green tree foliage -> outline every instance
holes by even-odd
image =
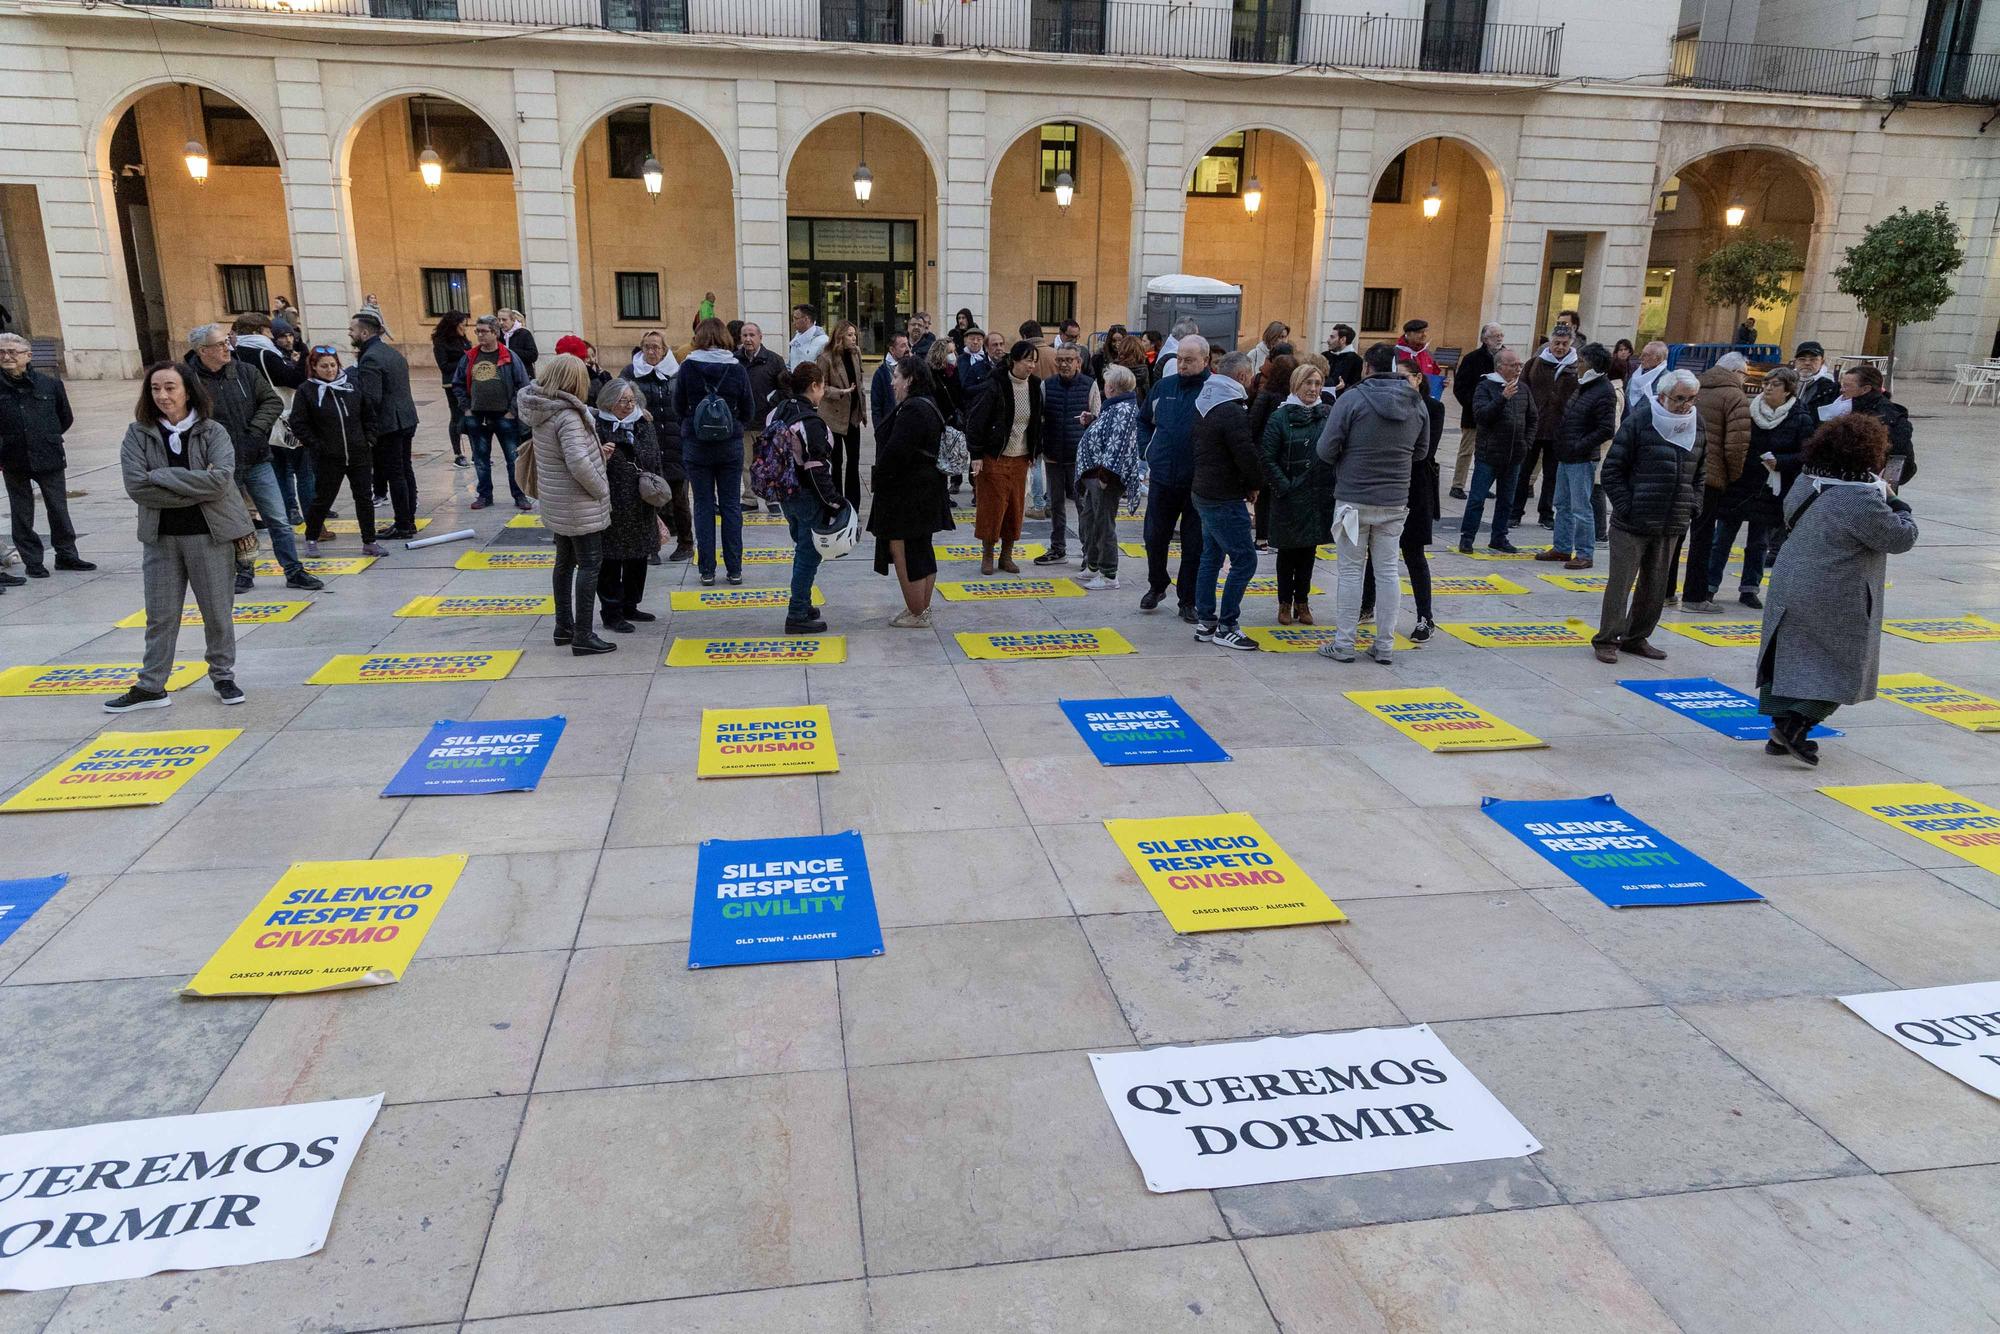
[[[1885,324],[1890,338],[1890,373],[1893,377],[1896,338],[1901,326],[1929,321],[1953,294],[1952,279],[1964,262],[1963,237],[1942,201],[1929,210],[1912,213],[1906,206],[1869,226],[1858,245],[1847,248],[1845,262],[1833,272],[1838,290],[1854,299],[1864,314]]]
[[[1697,275],[1705,301],[1712,306],[1733,308],[1739,324],[1746,310],[1754,306],[1789,305],[1797,295],[1786,287],[1785,276],[1804,267],[1804,259],[1793,242],[1780,236],[1748,234],[1712,252],[1698,266]]]

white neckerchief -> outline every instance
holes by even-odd
[[[671,349],[667,349],[659,362],[649,362],[645,360],[643,350],[634,350],[631,362],[631,368],[636,376],[660,375],[670,377],[676,373],[678,364]]]
[[[1290,406],[1294,405],[1310,409],[1311,408],[1317,406],[1317,403],[1308,403],[1296,394],[1289,394],[1285,400],[1283,406]]]
[[[1692,408],[1685,414],[1675,414],[1666,410],[1663,403],[1658,410],[1651,413],[1652,424],[1662,437],[1684,451],[1692,451],[1698,424],[1698,415]]]
[[[1573,345],[1563,358],[1559,359],[1551,355],[1549,347],[1545,345],[1538,353],[1538,359],[1554,366],[1559,370],[1570,366],[1577,360],[1577,350]]]
[[[1821,421],[1830,421],[1850,413],[1853,409],[1853,400],[1843,397],[1838,397],[1818,409],[1818,415]]]
[[[1864,481],[1841,478],[1834,478],[1808,474],[1808,478],[1817,491],[1830,486],[1852,486],[1869,488],[1876,491],[1886,504],[1890,494],[1888,482],[1879,475]]]
[[[345,368],[331,382],[314,378],[307,383],[316,389],[316,403],[323,407],[325,403],[328,391],[349,392],[354,388],[347,381]]]
[[[1659,365],[1650,369],[1638,368],[1629,376],[1628,393],[1628,402],[1635,403],[1642,398],[1653,398],[1653,392],[1658,380],[1666,369],[1666,364],[1663,360]]]
[[[1774,428],[1788,416],[1797,402],[1796,398],[1787,399],[1783,405],[1774,409],[1768,403],[1761,393],[1749,399],[1749,410],[1755,425],[1766,430]]]
[[[618,427],[630,427],[636,424],[644,415],[642,408],[636,405],[628,415],[620,417],[602,408],[595,409],[596,415]]]
[[[1579,386],[1591,383],[1594,379],[1602,378],[1602,373],[1594,369],[1587,369],[1578,376]]]
[[[163,417],[159,423],[167,449],[176,458],[184,456],[183,436],[201,420],[197,413],[190,411],[187,417],[177,424],[166,422]]]

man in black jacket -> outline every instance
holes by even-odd
[[[1192,500],[1202,524],[1202,554],[1196,582],[1196,640],[1234,649],[1254,651],[1259,646],[1238,628],[1241,600],[1258,564],[1251,517],[1262,478],[1261,454],[1249,428],[1247,388],[1256,376],[1248,354],[1231,351],[1203,385],[1195,404],[1196,419],[1190,432],[1193,453]],[[1229,571],[1218,603],[1216,583],[1225,558]]]
[[[1461,501],[1467,498],[1465,487],[1471,470],[1478,428],[1474,416],[1474,397],[1480,380],[1495,370],[1495,358],[1505,343],[1504,333],[1498,324],[1488,323],[1481,328],[1479,345],[1461,359],[1453,374],[1452,393],[1461,408],[1460,436],[1450,489],[1450,497]]]
[[[1793,366],[1799,376],[1798,405],[1795,411],[1805,412],[1817,423],[1819,410],[1841,395],[1840,379],[1827,364],[1823,345],[1816,341],[1806,340],[1796,345]]]
[[[1592,569],[1595,546],[1596,513],[1594,504],[1595,478],[1600,452],[1613,435],[1617,424],[1617,394],[1608,377],[1612,356],[1602,344],[1590,343],[1580,351],[1578,385],[1557,426],[1553,449],[1556,474],[1554,541],[1550,549],[1537,555],[1537,561],[1563,561],[1569,570]]]
[[[1694,405],[1701,386],[1692,372],[1675,369],[1660,376],[1649,412],[1629,411],[1612,442],[1600,475],[1610,506],[1610,564],[1598,631],[1592,642],[1599,662],[1615,666],[1620,650],[1651,660],[1665,660],[1666,654],[1648,642],[1671,588],[1678,546],[1693,517],[1705,476],[1704,441]]]
[[[1861,363],[1841,373],[1841,398],[1849,401],[1853,412],[1878,418],[1887,429],[1891,443],[1883,474],[1897,488],[1905,487],[1914,479],[1917,469],[1914,453],[1913,432],[1908,411],[1885,396],[1883,374],[1871,364]]]
[[[350,321],[349,334],[357,353],[350,375],[369,410],[377,432],[372,472],[378,487],[385,485],[393,510],[393,526],[380,534],[384,539],[405,540],[415,537],[414,512],[416,488],[410,450],[418,419],[410,389],[408,364],[401,353],[387,343],[380,311],[365,305]],[[522,358],[532,373],[532,357]],[[516,348],[515,340],[509,340],[510,349]]]
[[[66,456],[62,437],[74,421],[62,381],[31,368],[31,346],[24,337],[0,333],[0,471],[4,476],[11,514],[12,540],[30,577],[48,578],[42,544],[34,528],[35,490],[39,487],[47,514],[57,570],[92,571],[97,566],[80,558],[66,503]],[[23,578],[0,571],[0,586],[24,583]]]
[[[285,572],[287,587],[312,590],[324,586],[300,564],[287,509],[271,460],[270,433],[282,409],[282,401],[268,379],[251,364],[234,359],[227,329],[222,324],[207,324],[192,330],[185,365],[203,383],[211,400],[211,417],[228,431],[236,455],[235,476],[238,487],[253,503],[268,534],[274,555]],[[239,562],[234,588],[237,593],[248,591],[254,584],[254,566]]]
[[[1535,403],[1526,381],[1520,356],[1504,346],[1496,356],[1495,369],[1480,377],[1474,388],[1475,458],[1470,490],[1460,528],[1459,553],[1471,555],[1489,489],[1495,498],[1489,547],[1506,555],[1517,551],[1508,538],[1516,476],[1531,447],[1536,431]]]
[[[1043,567],[1066,562],[1067,506],[1076,500],[1075,461],[1082,433],[1097,414],[1101,401],[1096,382],[1083,370],[1083,347],[1068,341],[1056,349],[1056,375],[1042,382],[1045,408],[1042,467],[1051,527],[1049,550],[1034,561]]]

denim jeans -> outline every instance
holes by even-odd
[[[1210,500],[1197,496],[1192,499],[1202,524],[1202,551],[1196,588],[1196,615],[1200,623],[1233,630],[1238,624],[1243,594],[1258,567],[1251,508],[1244,500]],[[1225,556],[1229,564],[1218,604],[1216,583]]]
[[[820,520],[824,511],[819,501],[808,489],[804,489],[780,502],[795,549],[790,582],[790,601],[787,612],[787,621],[805,621],[811,619],[813,607],[811,596],[812,586],[823,560],[814,540],[814,527]]]
[[[1593,559],[1596,522],[1592,498],[1595,468],[1591,462],[1559,463],[1557,470],[1555,500],[1554,548],[1585,560]]]
[[[1028,508],[1043,509],[1048,504],[1048,489],[1044,472],[1044,460],[1031,465],[1029,476]],[[1056,545],[1052,544],[1051,550],[1059,549]]]
[[[716,549],[716,518],[720,516],[722,559],[726,572],[740,575],[742,565],[741,464],[733,459],[721,463],[703,462],[688,459],[684,465],[692,491],[698,569],[705,575],[714,575],[717,566]]]
[[[471,440],[477,499],[490,503],[493,497],[493,481],[491,473],[491,442],[497,436],[505,462],[510,490],[517,505],[526,498],[514,478],[519,436],[519,425],[516,419],[501,413],[467,413],[463,422],[464,430]]]
[[[580,536],[554,535],[555,555],[552,590],[555,604],[555,629],[559,632],[572,632],[578,639],[591,634],[602,561],[603,535],[602,531]]]
[[[1357,506],[1337,505],[1334,526],[1337,553],[1336,574],[1335,648],[1353,652],[1367,572],[1371,563],[1375,573],[1375,625],[1373,654],[1386,657],[1392,650],[1399,609],[1400,587],[1399,543],[1408,515],[1408,507]],[[1349,508],[1359,511],[1358,537],[1351,541],[1342,519]]]
[[[1684,547],[1686,560],[1682,600],[1689,603],[1708,600],[1717,589],[1710,579],[1710,559],[1716,529],[1727,494],[1724,488],[1704,487],[1701,504],[1688,531]],[[1728,547],[1726,543],[1723,548],[1726,557]]]
[[[313,451],[309,448],[289,449],[273,445],[271,464],[289,515],[296,515],[294,522],[301,522],[316,498],[316,475]]]
[[[1154,481],[1148,491],[1142,539],[1147,551],[1149,591],[1163,595],[1169,586],[1168,548],[1178,526],[1181,546],[1178,575],[1175,581],[1179,606],[1192,608],[1195,600],[1192,582],[1198,570],[1202,553],[1202,527],[1189,487],[1165,484]]]
[[[271,462],[265,461],[237,472],[238,485],[252,498],[270,537],[273,553],[288,577],[305,572],[299,562],[294,536],[278,481]]]
[[[1755,590],[1761,585],[1765,569],[1770,529],[1765,525],[1750,523],[1744,545],[1745,551],[1739,582],[1739,592]],[[1720,519],[1710,552],[1708,584],[1711,590],[1721,590],[1726,575],[1731,551],[1740,528],[1746,523],[1739,517]]]
[[[1483,509],[1490,493],[1495,497],[1489,545],[1505,545],[1510,527],[1511,503],[1519,464],[1498,472],[1485,460],[1477,460],[1473,468],[1465,511],[1460,527],[1461,545],[1470,545],[1476,540]]]

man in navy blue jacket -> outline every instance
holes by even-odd
[[[1176,374],[1163,375],[1143,402],[1138,423],[1139,441],[1149,468],[1149,491],[1143,532],[1148,565],[1148,591],[1140,600],[1143,611],[1158,608],[1168,587],[1168,547],[1178,527],[1181,547],[1178,574],[1173,580],[1182,621],[1195,624],[1195,578],[1202,552],[1202,527],[1192,497],[1193,461],[1192,429],[1197,418],[1196,401],[1208,377],[1209,344],[1197,334],[1181,337],[1176,350]]]
[[[896,364],[912,354],[908,335],[900,332],[892,335],[887,353],[871,378],[869,394],[870,416],[879,446],[881,442],[881,430],[895,406],[893,386],[893,372]]]

